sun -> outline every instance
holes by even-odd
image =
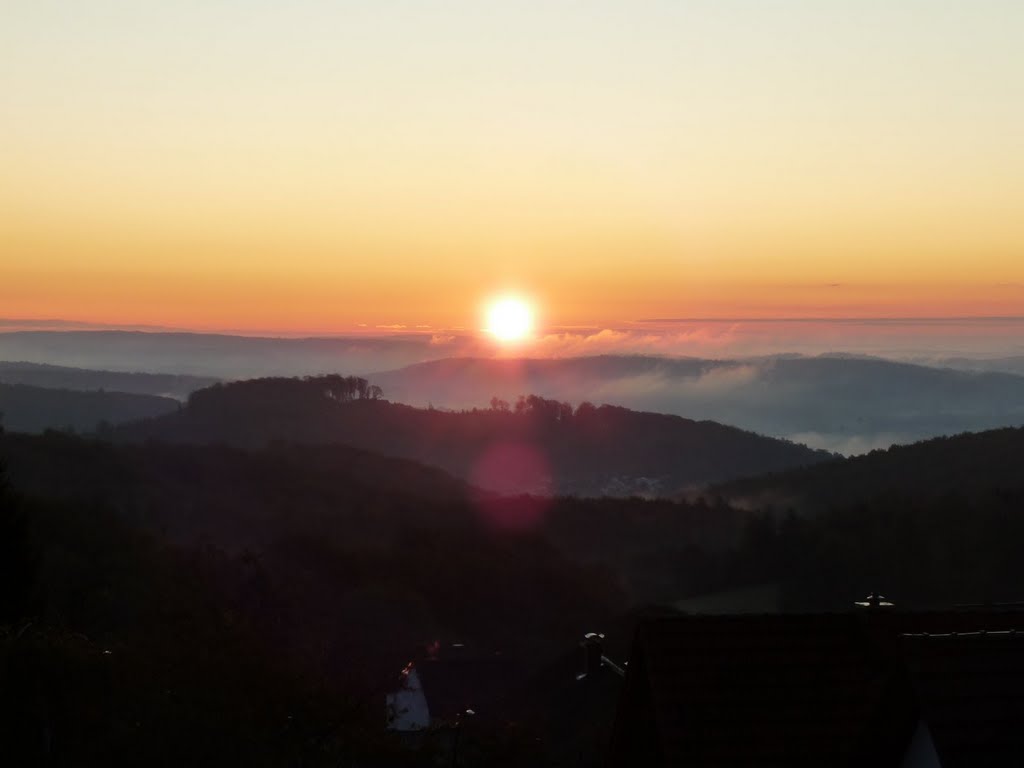
[[[492,302],[487,311],[487,325],[485,329],[499,340],[506,342],[522,340],[529,336],[533,329],[533,313],[529,304],[524,300],[513,297],[505,297]]]

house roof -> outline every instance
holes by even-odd
[[[498,655],[455,654],[451,656],[423,660],[415,663],[433,720],[453,720],[468,710],[472,710],[476,716],[484,718],[494,717],[499,703],[511,693],[520,682],[521,674],[518,666],[505,657]]]
[[[611,753],[611,765],[636,764],[706,766],[787,766],[898,765],[918,719],[926,686],[911,681],[904,649],[913,642],[900,639],[907,633],[958,631],[1023,623],[1019,617],[985,613],[911,614],[881,611],[840,614],[735,616],[690,616],[649,621],[639,624],[617,718]],[[922,654],[917,673],[921,681],[929,679],[928,654]]]
[[[933,634],[915,634],[904,636],[903,645],[911,681],[917,696],[922,719],[928,724],[936,751],[944,768],[973,768],[1024,764],[1024,630]]]

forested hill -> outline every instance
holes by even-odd
[[[745,506],[787,508],[803,511],[816,511],[835,506],[861,503],[880,496],[926,498],[952,494],[968,496],[1001,490],[1024,489],[1024,428],[1007,428],[933,439],[852,458],[768,476],[743,479],[724,484],[715,490],[725,498]]]
[[[337,445],[276,444],[260,452],[219,445],[111,443],[53,432],[44,435],[0,434],[0,667],[10,671],[0,689],[0,710],[8,713],[4,745],[16,764],[76,764],[95,764],[116,754],[116,764],[194,764],[194,744],[223,765],[340,765],[365,752],[361,765],[390,765],[381,714],[382,695],[417,648],[439,641],[502,654],[524,665],[518,703],[497,713],[518,725],[493,740],[491,754],[506,755],[517,745],[568,755],[576,715],[541,673],[576,646],[583,631],[628,628],[616,618],[633,606],[720,594],[759,585],[778,592],[778,606],[795,610],[839,610],[876,588],[908,608],[1019,600],[1024,568],[1018,545],[1024,533],[1024,490],[992,490],[967,497],[882,497],[813,517],[761,515],[720,505],[637,499],[504,499],[505,510],[537,501],[542,511],[525,530],[494,526],[496,508],[438,470]],[[1020,454],[1019,430],[973,437],[1007,458],[1002,477]],[[565,765],[527,753],[509,765]],[[345,404],[371,410],[386,404],[368,400]],[[949,448],[981,449],[966,438]],[[483,743],[467,729],[464,745]]]
[[[147,528],[183,542],[212,541],[230,549],[261,548],[268,539],[325,527],[344,533],[350,547],[361,547],[392,538],[397,531],[424,525],[438,528],[467,522],[465,484],[442,471],[405,460],[378,456],[342,445],[304,446],[276,444],[265,451],[249,452],[225,445],[187,446],[156,443],[144,445],[118,444],[53,432],[42,435],[0,434],[0,458],[25,494],[68,500],[104,500]]]
[[[609,571],[578,565],[556,550],[539,531],[510,532],[485,526],[471,506],[464,485],[440,471],[339,446],[276,446],[256,453],[224,446],[114,444],[53,432],[43,435],[0,433],[0,707],[5,765],[307,765],[413,765],[409,760],[388,760],[390,742],[383,730],[383,695],[397,684],[400,669],[429,643],[458,641],[482,655],[500,651],[522,665],[525,688],[552,659],[568,653],[590,626],[604,627],[625,605]],[[500,713],[521,723],[545,702],[543,687],[518,710]],[[629,502],[666,511],[667,523],[686,517],[670,502]],[[552,731],[540,723],[519,741],[531,746]]]
[[[150,395],[97,391],[77,391],[29,386],[21,384],[5,384],[0,381],[0,412],[3,426],[12,431],[25,432],[41,432],[47,429],[69,429],[82,432],[92,432],[102,424],[114,424],[148,418],[172,412],[179,408],[179,402],[175,399]]]
[[[343,443],[381,454],[418,460],[444,469],[479,486],[499,491],[591,495],[671,495],[686,487],[812,464],[829,459],[829,454],[711,422],[584,403],[576,407],[529,395],[512,405],[496,400],[490,409],[456,412],[422,409],[383,401],[380,390],[360,378],[330,376],[302,379],[259,379],[211,387],[193,393],[183,411],[120,429],[117,437],[124,440],[158,439],[188,442],[220,442],[256,448],[276,439],[305,443]]]

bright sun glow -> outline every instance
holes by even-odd
[[[526,302],[517,298],[507,297],[498,300],[491,304],[487,312],[487,325],[486,330],[502,341],[515,341],[525,339],[533,329],[533,320],[531,308]]]

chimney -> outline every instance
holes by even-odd
[[[581,671],[577,674],[576,679],[581,680],[594,673],[602,666],[604,634],[591,632],[586,634],[580,644]]]
[[[613,671],[618,677],[624,678],[626,674],[625,667],[616,663],[603,653],[603,641],[605,636],[600,633],[588,633],[580,643],[581,671],[576,675],[577,682],[584,679],[602,667],[606,667]]]

